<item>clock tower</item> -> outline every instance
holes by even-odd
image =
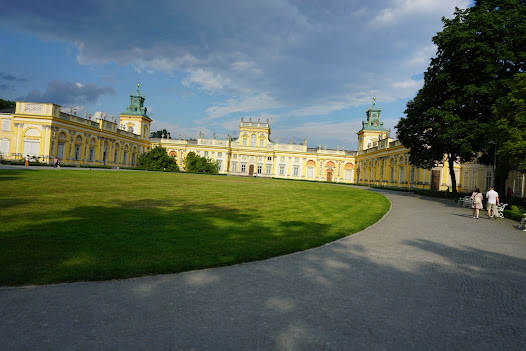
[[[380,119],[381,109],[376,107],[376,98],[374,96],[372,106],[366,110],[366,120],[362,121],[362,129],[357,133],[358,137],[358,151],[362,151],[371,147],[379,146],[377,145],[381,135],[387,134],[388,131],[383,127],[383,123]]]
[[[144,105],[145,97],[140,92],[140,84],[137,84],[137,89],[136,94],[130,94],[130,104],[123,113],[119,114],[121,128],[138,135],[143,138],[149,139],[150,133],[150,126],[152,121],[147,114],[147,109]]]

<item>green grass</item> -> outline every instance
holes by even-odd
[[[0,170],[0,285],[20,285],[123,278],[185,271],[265,259],[315,247],[362,230],[379,220],[391,206],[386,198],[373,192],[328,184],[178,173],[119,171],[51,170]]]

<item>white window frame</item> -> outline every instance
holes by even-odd
[[[2,119],[2,131],[10,131],[10,119]]]

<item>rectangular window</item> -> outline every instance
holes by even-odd
[[[243,146],[247,146],[247,139],[244,138],[243,141]]]
[[[280,166],[279,175],[285,175],[285,166]]]
[[[404,167],[402,166],[400,167],[399,178],[399,183],[402,183],[404,179]]]
[[[267,159],[268,161],[272,161],[272,157],[270,156],[268,156]]]
[[[131,164],[134,165],[135,165],[135,153],[132,154]]]
[[[299,162],[299,158],[297,157],[295,157],[294,162],[297,163]]]
[[[114,162],[117,163],[118,161],[118,150],[115,150],[114,153]],[[89,159],[91,162],[91,147],[90,150],[90,157],[89,155],[90,159]]]
[[[89,150],[89,161],[94,161],[94,151],[95,151],[93,147],[90,147]],[[115,157],[115,161],[118,161],[118,153],[116,150],[115,155],[116,153]]]
[[[489,187],[492,186],[493,186],[493,182],[492,171],[487,171],[486,174],[486,187],[485,189],[489,190]]]
[[[296,177],[299,176],[299,167],[294,167],[293,171],[293,175]]]
[[[314,167],[308,167],[307,170],[307,178],[311,179],[314,178]]]
[[[415,182],[415,168],[413,165],[410,170],[410,182],[411,184]]]
[[[128,152],[124,151],[123,158],[123,163],[126,164],[127,164],[127,153]]]
[[[280,162],[285,162],[285,157],[283,156],[280,157]]]
[[[351,181],[352,175],[352,170],[348,169],[347,169],[345,171],[345,180],[347,181]]]
[[[222,156],[222,152],[218,152],[218,158],[221,158]]]
[[[262,173],[262,167],[263,166],[259,165],[257,167],[257,173],[260,174]]]
[[[23,153],[24,157],[26,157],[26,155],[33,156],[39,156],[40,145],[40,141],[38,140],[24,140]]]
[[[241,166],[241,172],[246,172],[246,166],[247,165],[243,164]]]
[[[8,156],[9,150],[9,140],[7,139],[4,139],[0,140],[0,155],[4,156]]]
[[[10,131],[10,119],[2,119],[2,131]]]
[[[271,174],[272,172],[272,167],[271,165],[267,165],[266,168],[266,174]]]
[[[208,157],[208,153],[209,155],[208,151],[205,151],[204,153],[204,157]]]
[[[237,172],[237,162],[232,162],[232,172]]]
[[[219,161],[215,161],[217,162],[218,170],[221,171],[222,169],[222,160],[217,160]]]
[[[261,148],[264,147],[264,140],[260,140],[260,146]]]
[[[74,159],[76,160],[80,160],[81,154],[81,149],[80,145],[75,145],[74,154]]]
[[[233,157],[233,159],[237,159],[237,154],[234,154]]]
[[[57,154],[58,158],[62,160],[64,159],[65,149],[65,144],[59,142],[58,145],[57,150]]]

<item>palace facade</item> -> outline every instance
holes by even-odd
[[[27,156],[44,163],[52,164],[55,157],[59,157],[62,164],[84,167],[95,166],[136,167],[139,155],[158,145],[165,147],[170,155],[176,159],[180,168],[184,170],[184,159],[190,151],[218,162],[220,173],[236,176],[248,176],[342,183],[355,183],[413,189],[426,189],[447,191],[452,185],[446,160],[429,170],[417,168],[409,163],[409,150],[398,141],[393,139],[381,120],[381,109],[376,107],[376,98],[367,110],[361,130],[357,132],[358,150],[330,149],[321,146],[309,147],[306,140],[302,142],[272,140],[269,121],[240,119],[239,137],[222,139],[216,137],[208,138],[201,134],[195,139],[149,138],[151,121],[138,86],[136,94],[130,94],[130,102],[125,111],[116,118],[102,115],[95,118],[85,113],[83,117],[77,116],[75,111],[61,112],[60,105],[49,103],[17,102],[15,111],[1,112],[0,153],[5,160],[20,160]],[[493,182],[493,168],[475,163],[454,163],[458,191],[468,192],[478,187],[486,191]],[[515,171],[510,174],[508,182],[516,197],[526,197],[525,178],[522,172]]]

